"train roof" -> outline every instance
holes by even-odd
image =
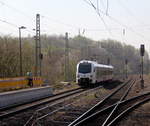
[[[109,65],[99,64],[98,63],[93,65],[96,67],[99,67],[104,68],[113,69],[115,68],[111,65]]]
[[[91,63],[96,67],[106,68],[110,69],[114,69],[115,68],[111,65],[99,64],[95,61],[85,60],[83,60],[78,63]]]

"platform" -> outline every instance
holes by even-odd
[[[10,106],[12,106],[21,104],[33,101],[46,97],[51,96],[53,95],[52,90],[53,89],[49,86],[44,86],[46,87],[31,88],[14,91],[12,91],[1,93],[0,94],[0,108],[12,107]]]

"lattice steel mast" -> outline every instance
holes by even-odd
[[[35,52],[35,76],[41,76],[42,75],[41,70],[41,64],[42,58],[41,49],[41,45],[40,30],[40,14],[36,14],[36,36],[35,40],[36,38]]]

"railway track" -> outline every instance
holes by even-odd
[[[137,108],[138,107],[148,101],[150,101],[150,92],[148,92],[137,96],[135,96],[126,100],[124,100],[118,104],[121,106],[119,108],[115,114],[111,119],[107,125],[107,126],[111,126],[116,125],[120,122],[123,117],[128,115],[129,113],[130,112]],[[110,114],[117,104],[117,103],[114,104],[104,108],[103,109],[96,112],[89,116],[88,116],[82,120],[75,124],[73,125],[76,126],[91,126],[91,125],[95,126],[99,125],[100,126],[104,124],[105,123],[103,123],[106,118]],[[95,122],[97,123],[94,123],[95,119],[99,119],[99,121]]]
[[[0,114],[0,126],[6,123],[7,125],[7,120],[13,120],[15,123],[15,119],[17,123],[15,124],[19,123],[18,120],[22,121],[21,124],[28,125],[33,124],[30,122],[34,122],[35,116],[36,118],[36,119],[40,120],[45,116],[56,112],[61,109],[66,108],[68,105],[68,108],[70,103],[67,102],[67,100],[72,99],[72,101],[76,98],[81,96],[82,95],[86,94],[92,91],[92,90],[96,90],[102,88],[102,86],[99,86],[99,87],[91,89],[84,89],[80,88],[68,91],[58,94],[49,97],[41,100],[39,101],[34,102],[27,104],[19,106],[12,107],[8,109],[4,108],[5,109],[1,109]],[[28,122],[27,119],[25,122],[23,121],[22,120],[23,117],[20,116],[24,116],[24,114],[26,119],[26,114],[28,118]],[[9,121],[8,124],[9,126]],[[48,112],[49,110],[49,114]],[[41,114],[42,112],[42,116]],[[29,111],[26,111],[27,110]],[[3,122],[4,120],[4,123]]]
[[[55,94],[55,95],[44,98],[40,99],[42,100],[35,101],[28,103],[14,106],[10,107],[2,108],[0,108],[0,119],[7,118],[14,115],[14,114],[25,111],[25,110],[33,108],[39,106],[52,102],[57,101],[55,100],[59,100],[63,98],[68,97],[75,94],[85,91],[86,90],[81,88],[77,88],[75,89],[74,89],[67,91],[57,94]]]
[[[68,125],[71,126],[82,126],[87,125],[92,126],[90,125],[95,126],[98,124],[93,123],[95,122],[99,122],[98,125],[100,125],[105,126],[109,124],[115,116],[121,106],[122,101],[124,101],[127,96],[132,88],[132,87],[135,83],[135,78],[133,81],[133,79],[128,81],[127,82],[117,89],[112,93],[105,98],[101,101],[95,105],[90,109],[83,114],[78,118]],[[112,111],[107,112],[107,114],[105,113],[102,115],[101,111],[106,109],[107,108],[108,108],[113,105],[114,105],[112,109],[110,110]],[[97,116],[90,116],[93,115],[100,115],[99,117]],[[100,114],[95,114],[98,112],[100,112]]]
[[[66,98],[65,96],[59,99],[59,98],[55,101],[56,100],[52,100],[51,102],[46,101],[42,104],[36,105],[34,106],[41,106],[37,108],[36,108],[34,112],[28,119],[24,124],[24,126],[30,126],[41,125],[59,126],[59,125],[64,126],[68,125],[69,126],[95,126],[99,125],[106,126],[116,125],[120,119],[126,115],[131,111],[140,105],[150,100],[150,92],[134,97],[131,98],[126,100],[127,97],[136,81],[134,79],[127,81],[120,86],[116,89],[110,94],[100,101],[95,102],[94,101],[92,105],[93,107],[89,109],[90,108],[78,108],[74,107],[74,104],[76,104],[75,98],[79,97],[83,94],[85,93],[89,94],[95,90],[96,90],[96,88],[92,89],[86,90],[87,89],[83,89],[75,90],[78,92],[73,95],[68,95]],[[56,118],[58,119],[52,119],[54,118],[58,115],[55,113],[65,113],[65,115],[62,114],[61,118],[57,117]],[[68,102],[68,99],[73,99]],[[29,107],[29,109],[35,107],[33,106],[34,107]],[[7,115],[3,117],[9,117]],[[98,87],[97,89],[100,88],[102,87]],[[81,92],[78,90],[82,90]],[[62,95],[64,95],[63,92]],[[70,98],[68,96],[72,96],[70,97]],[[12,116],[12,114],[9,115]],[[47,105],[42,105],[45,104]],[[20,110],[23,111],[25,110]]]
[[[54,103],[49,105],[36,110],[35,112],[26,123],[25,126],[38,125],[38,121],[39,122],[45,118],[49,116],[51,116],[60,111],[63,112],[61,111],[65,111],[71,107],[71,105],[72,105],[77,102],[74,100],[74,98],[81,97],[81,95],[86,94],[88,94],[94,91],[95,89],[95,91],[100,88],[101,88],[101,86],[93,89],[86,90],[86,91],[76,95],[72,97],[71,96],[72,101],[67,101],[68,99]],[[62,123],[66,123],[68,122],[64,122]]]
[[[29,126],[33,125],[31,126],[38,125],[46,125],[59,126],[59,125],[63,126],[63,125],[65,126],[69,124],[74,120],[84,113],[87,109],[90,109],[88,108],[84,108],[85,110],[84,112],[83,108],[81,109],[74,107],[73,104],[76,104],[76,101],[74,101],[70,103],[62,104],[61,102],[61,105],[55,104],[42,108],[36,111],[33,116],[29,119],[25,125],[26,126],[31,125]],[[130,86],[130,81],[128,81],[125,83],[120,87],[112,93],[112,95],[118,92],[118,90],[123,89],[121,90],[126,89],[129,87],[129,84],[131,89],[132,85],[133,87],[134,81]],[[59,112],[60,113],[66,113],[60,116],[62,117],[59,117],[60,115],[55,120],[55,118],[53,119],[54,114]],[[96,102],[91,105],[93,106],[98,102],[100,101],[96,101]],[[51,120],[47,120],[44,118],[49,117],[50,119]],[[49,108],[50,109],[49,112],[50,110],[49,114],[48,111],[47,113],[45,109],[47,109],[47,112]],[[86,91],[91,93],[92,90],[88,91]],[[115,99],[114,103],[116,101]],[[57,107],[56,107],[57,105],[59,106]]]

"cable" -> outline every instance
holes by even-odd
[[[108,10],[109,4],[109,0],[107,0],[107,4],[106,11],[106,15],[108,15]]]
[[[70,24],[67,24],[61,21],[53,19],[47,16],[43,15],[42,16],[41,14],[42,18],[46,18],[47,19],[55,22],[56,23],[69,27],[75,29],[79,29],[79,27],[74,26]]]
[[[17,28],[19,27],[15,24],[9,22],[5,20],[0,19],[1,22],[8,24],[16,28],[17,26]]]
[[[0,3],[3,7],[4,3],[4,2],[0,1]]]
[[[100,2],[104,10],[105,10],[105,6],[103,0],[100,0]]]
[[[85,2],[89,5],[91,6],[91,4],[86,0],[82,0]]]
[[[32,18],[25,13],[13,7],[8,4],[4,3],[5,2],[0,1],[1,4],[17,12],[17,13],[21,13],[19,14],[23,15],[31,21],[31,20],[35,22],[33,19],[34,18]],[[29,32],[31,33],[35,33],[31,30],[25,29]],[[61,22],[62,25],[63,24],[69,26],[69,24],[66,24]],[[44,17],[48,18],[48,17],[40,15],[42,16],[40,17]],[[55,20],[55,22],[58,22],[58,21]],[[51,18],[51,20],[52,20],[52,19]],[[43,23],[42,22],[42,24],[43,24]],[[45,23],[45,25],[46,25],[46,24]],[[47,26],[48,26],[48,25],[47,24]],[[70,26],[71,28],[71,25]],[[32,29],[32,28],[31,27],[31,29]],[[59,22],[59,23],[60,23],[60,22]]]
[[[89,0],[89,2],[87,1],[86,4],[88,2],[94,9],[103,23],[106,29],[111,36],[112,36],[112,34],[104,20],[101,16],[100,13],[100,11],[97,11],[97,9],[93,3]],[[83,0],[85,1],[87,0],[85,0]]]
[[[124,5],[121,1],[122,0],[118,0],[118,2],[124,9],[130,16],[131,14],[131,17],[134,17],[137,22],[138,20],[140,24],[144,24],[145,26],[145,23],[142,23],[144,22],[138,19],[137,18],[128,7]]]
[[[99,0],[97,0],[97,11],[99,11]]]
[[[141,34],[135,31],[130,27],[126,26],[126,25],[121,23],[121,22],[114,18],[109,15],[107,15],[110,19],[122,26],[134,33],[142,38],[146,39],[144,40],[149,40],[146,38],[144,38],[146,37]]]
[[[5,20],[0,19],[0,23],[1,22],[5,23],[15,28],[19,28],[17,25],[12,23]],[[31,33],[35,33],[34,32],[28,29],[24,29],[27,31]]]
[[[33,21],[33,17],[32,19],[29,15],[27,15],[23,12],[7,4],[2,1],[0,1],[0,2],[2,5],[7,7],[21,14],[22,15],[27,16],[25,17],[29,17],[27,18]]]
[[[108,14],[108,15],[104,12],[101,10],[99,10],[102,14],[106,16],[116,23],[124,27],[134,33],[142,38],[146,39],[144,40],[149,40],[150,41],[149,39],[145,38],[146,37],[141,34],[135,31],[130,27],[129,27],[126,25],[122,23],[113,17]]]
[[[28,20],[29,18],[29,20],[34,22],[33,18],[32,18],[28,15],[21,11],[13,7],[8,4],[7,4],[2,1],[0,1],[1,5],[6,6],[6,7],[11,9],[21,14],[22,15],[24,15]],[[8,24],[13,26],[18,27],[18,26],[7,21],[1,20],[1,22],[4,22]],[[25,30],[31,33],[33,33],[33,31],[28,29]],[[32,28],[31,27],[31,29],[32,29]]]
[[[108,14],[107,14],[101,10],[99,9],[98,15],[100,16],[100,12],[101,13],[109,18],[116,23],[124,27],[132,32],[142,38],[146,40],[149,40],[150,41],[149,39],[145,38],[146,37],[141,34],[135,31],[130,27],[127,26],[119,21]],[[93,3],[89,0],[92,7],[96,10],[96,8]],[[85,2],[88,3],[89,5],[89,2]],[[87,0],[83,0],[85,1]]]
[[[87,31],[106,31],[106,29],[84,29]],[[122,30],[122,28],[110,28],[110,30]]]

